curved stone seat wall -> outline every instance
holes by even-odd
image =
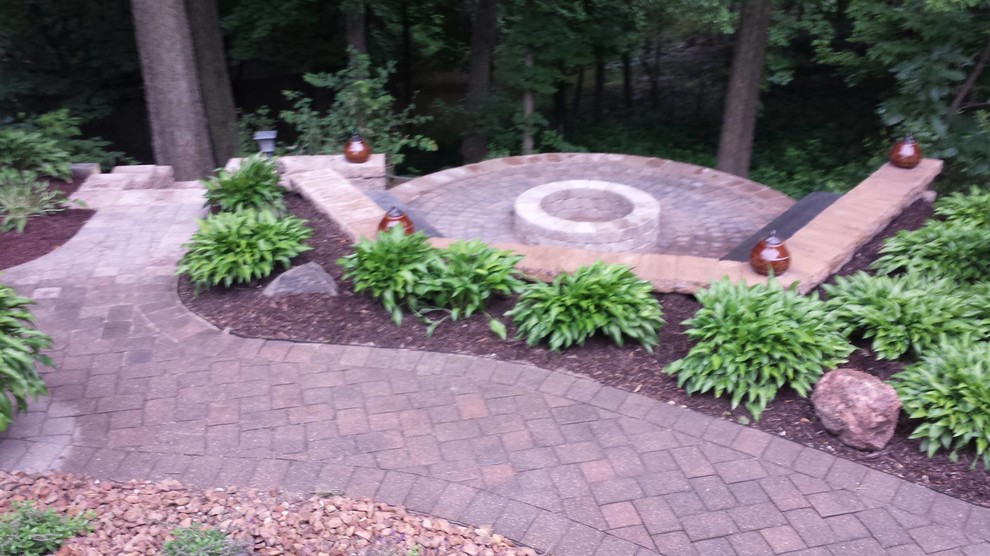
[[[904,170],[885,164],[789,238],[788,244],[792,257],[792,268],[777,280],[786,285],[799,281],[799,292],[809,292],[849,260],[858,249],[880,231],[904,209],[923,194],[942,168],[941,160],[926,159],[914,170]],[[742,210],[723,202],[727,192],[742,191],[772,207],[759,220],[767,223],[794,203],[790,198],[753,182],[707,169],[671,161],[621,155],[581,154],[555,154],[494,160],[424,176],[391,190],[395,197],[405,203],[421,200],[417,208],[435,203],[444,189],[495,169],[524,168],[548,163],[599,168],[596,175],[605,177],[649,174],[662,170],[665,174],[682,177],[673,179],[683,191],[705,187],[716,205],[723,205],[723,213]],[[641,277],[651,282],[658,292],[692,293],[723,277],[752,284],[765,282],[768,278],[756,274],[743,262],[718,260],[731,246],[716,254],[701,256],[689,253],[646,253],[612,252],[542,245],[526,245],[511,239],[507,241],[489,241],[497,247],[524,254],[521,269],[539,278],[550,279],[559,272],[569,272],[598,260],[629,265]],[[285,178],[321,210],[332,217],[354,238],[375,236],[383,210],[359,189],[332,169],[309,169],[287,174]],[[511,205],[515,196],[495,188],[490,193],[505,205]],[[443,246],[455,241],[457,237],[437,237],[430,240],[434,245]],[[663,220],[679,217],[674,210],[663,207]],[[471,213],[468,217],[484,219],[487,214],[483,211]],[[706,176],[707,186],[701,185],[696,176]],[[747,235],[760,228],[761,224],[748,231]]]

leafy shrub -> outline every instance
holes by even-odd
[[[62,211],[68,208],[68,201],[61,190],[51,188],[45,183],[37,181],[37,176],[33,172],[8,169],[0,169],[0,228],[0,232],[14,230],[18,233],[22,233],[28,219],[34,216],[42,216]],[[76,204],[83,204],[77,200]]]
[[[967,194],[956,192],[938,199],[934,205],[934,212],[945,220],[951,222],[967,222],[979,226],[990,226],[990,190],[976,186],[972,186]]]
[[[913,231],[902,230],[886,240],[880,251],[881,256],[870,266],[881,274],[890,274],[902,270],[915,272],[930,277],[943,277],[959,282],[978,282],[990,275],[990,226],[974,224],[971,220],[964,219],[955,221],[930,220],[920,229]]]
[[[0,515],[0,556],[40,556],[55,553],[66,539],[88,530],[87,516],[67,517],[58,514],[51,509],[45,510],[34,509],[32,502],[13,501],[11,505],[11,511]]]
[[[576,344],[581,345],[596,332],[602,332],[619,345],[623,345],[623,338],[628,337],[638,341],[649,351],[659,343],[658,334],[663,322],[661,305],[652,295],[652,284],[636,277],[628,267],[623,265],[607,265],[599,261],[589,266],[579,268],[572,274],[560,274],[550,283],[535,282],[524,287],[514,308],[507,313],[517,328],[517,337],[524,337],[530,346],[546,339],[550,348],[555,351]]]
[[[297,92],[284,92],[287,100],[293,101],[292,109],[280,112],[281,119],[293,127],[297,133],[297,143],[291,148],[299,154],[318,154],[339,153],[345,141],[352,132],[359,133],[371,146],[374,151],[385,154],[389,168],[402,164],[404,156],[402,150],[407,147],[428,151],[437,151],[437,145],[433,140],[421,135],[409,135],[403,129],[430,121],[430,116],[414,115],[415,105],[410,105],[399,112],[394,110],[396,99],[388,92],[387,85],[396,64],[390,62],[383,68],[373,69],[369,56],[352,51],[350,66],[334,74],[322,73],[307,73],[302,77],[310,86],[331,91],[334,101],[324,115],[312,108],[312,100]]]
[[[255,156],[244,158],[241,165],[234,173],[221,169],[216,176],[202,182],[205,188],[205,194],[208,205],[216,207],[223,211],[229,212],[247,209],[283,211],[285,207],[283,199],[284,190],[278,183],[279,178],[274,160]]]
[[[385,233],[380,233],[375,240],[361,239],[354,247],[354,252],[335,261],[344,269],[344,277],[352,281],[355,293],[368,290],[374,298],[379,299],[397,326],[403,321],[402,309],[403,303],[414,311],[419,310],[417,287],[421,293],[424,285],[430,276],[439,276],[441,263],[438,251],[429,244],[425,235],[419,232],[407,236],[401,226],[395,226]]]
[[[970,301],[974,311],[974,318],[990,323],[990,281],[983,281],[974,284],[962,285],[959,294],[965,297]]]
[[[123,152],[110,150],[111,143],[98,137],[88,138],[82,138],[80,127],[82,119],[72,115],[68,109],[63,108],[40,115],[29,117],[13,126],[32,132],[36,132],[53,141],[59,149],[66,151],[72,160],[91,162],[96,162],[106,169],[122,163],[134,163]]]
[[[58,146],[55,140],[44,136],[42,133],[8,127],[0,129],[0,168],[11,168],[15,170],[30,171],[42,175],[65,180],[69,179],[71,175],[71,165],[69,153]]]
[[[924,421],[911,433],[911,438],[921,439],[921,448],[930,457],[939,450],[949,450],[950,460],[956,461],[959,450],[972,446],[976,451],[973,467],[981,457],[985,467],[990,468],[990,343],[950,341],[925,353],[919,361],[891,377],[890,383],[900,398],[904,410],[910,418]]]
[[[49,348],[52,342],[50,337],[33,327],[34,316],[26,307],[34,302],[27,298],[19,296],[11,287],[0,284],[0,431],[5,430],[12,421],[14,412],[27,412],[27,398],[46,394],[47,390],[43,381],[36,369],[36,363],[52,367],[54,362],[41,351]]]
[[[439,252],[442,262],[437,274],[428,275],[417,289],[417,296],[434,308],[445,310],[453,321],[462,316],[468,317],[480,310],[484,310],[493,294],[507,295],[519,292],[525,284],[519,278],[515,265],[522,259],[521,255],[495,249],[477,240],[455,242]],[[502,322],[492,318],[489,325],[497,335],[504,338],[506,333]],[[431,322],[431,331],[443,319]],[[428,311],[424,308],[420,314]]]
[[[239,212],[214,214],[201,221],[198,230],[192,237],[191,242],[184,245],[188,250],[177,265],[177,273],[187,275],[198,293],[199,288],[223,284],[226,288],[236,283],[244,283],[271,275],[277,263],[287,268],[291,265],[290,259],[311,248],[303,244],[311,233],[303,220],[290,216],[280,218],[269,211],[244,210]]]
[[[841,334],[839,325],[816,296],[802,296],[793,289],[784,289],[772,278],[767,285],[732,284],[726,278],[695,294],[702,307],[685,324],[690,327],[685,334],[697,343],[685,357],[670,364],[664,369],[665,373],[677,376],[678,385],[691,394],[713,391],[716,398],[725,393],[731,394],[731,405],[734,409],[742,402],[756,420],[781,387],[788,385],[804,398],[823,370],[842,363],[853,348]]]
[[[982,303],[948,279],[927,279],[914,273],[893,276],[871,276],[862,272],[847,277],[837,276],[834,283],[823,286],[828,295],[827,306],[847,336],[859,331],[866,339],[873,338],[871,348],[880,359],[895,359],[910,351],[919,354],[936,345],[946,336],[979,339],[990,333],[990,324],[981,314]]]
[[[240,556],[247,553],[246,547],[242,544],[229,539],[221,532],[215,529],[191,527],[187,528],[178,528],[172,531],[173,539],[163,544],[162,551],[165,556]]]

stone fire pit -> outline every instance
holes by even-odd
[[[516,233],[527,244],[573,247],[606,251],[647,251],[654,246],[658,236],[660,220],[660,204],[652,195],[635,188],[613,182],[586,180],[568,180],[543,184],[526,190],[517,197],[514,207]]]

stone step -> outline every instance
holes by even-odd
[[[73,179],[87,178],[94,175],[103,173],[99,163],[87,162],[83,162],[81,163],[72,163],[70,167]]]
[[[89,176],[80,187],[78,191],[101,191],[106,190],[119,191],[131,188],[131,185],[134,180],[134,176],[130,174],[95,174]]]
[[[171,188],[175,180],[173,170],[171,166],[141,165],[130,165],[113,167],[112,174],[120,174],[133,176],[134,180],[128,189],[166,189]]]

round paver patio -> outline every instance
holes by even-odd
[[[527,243],[516,230],[513,208],[518,196],[531,188],[552,182],[571,180],[591,180],[617,183],[649,193],[660,202],[661,214],[658,238],[651,248],[637,251],[708,257],[720,257],[793,205],[794,201],[785,195],[755,182],[706,168],[667,160],[623,155],[576,153],[560,153],[498,159],[429,175],[398,186],[389,191],[419,217],[450,238],[476,238],[492,243]]]

